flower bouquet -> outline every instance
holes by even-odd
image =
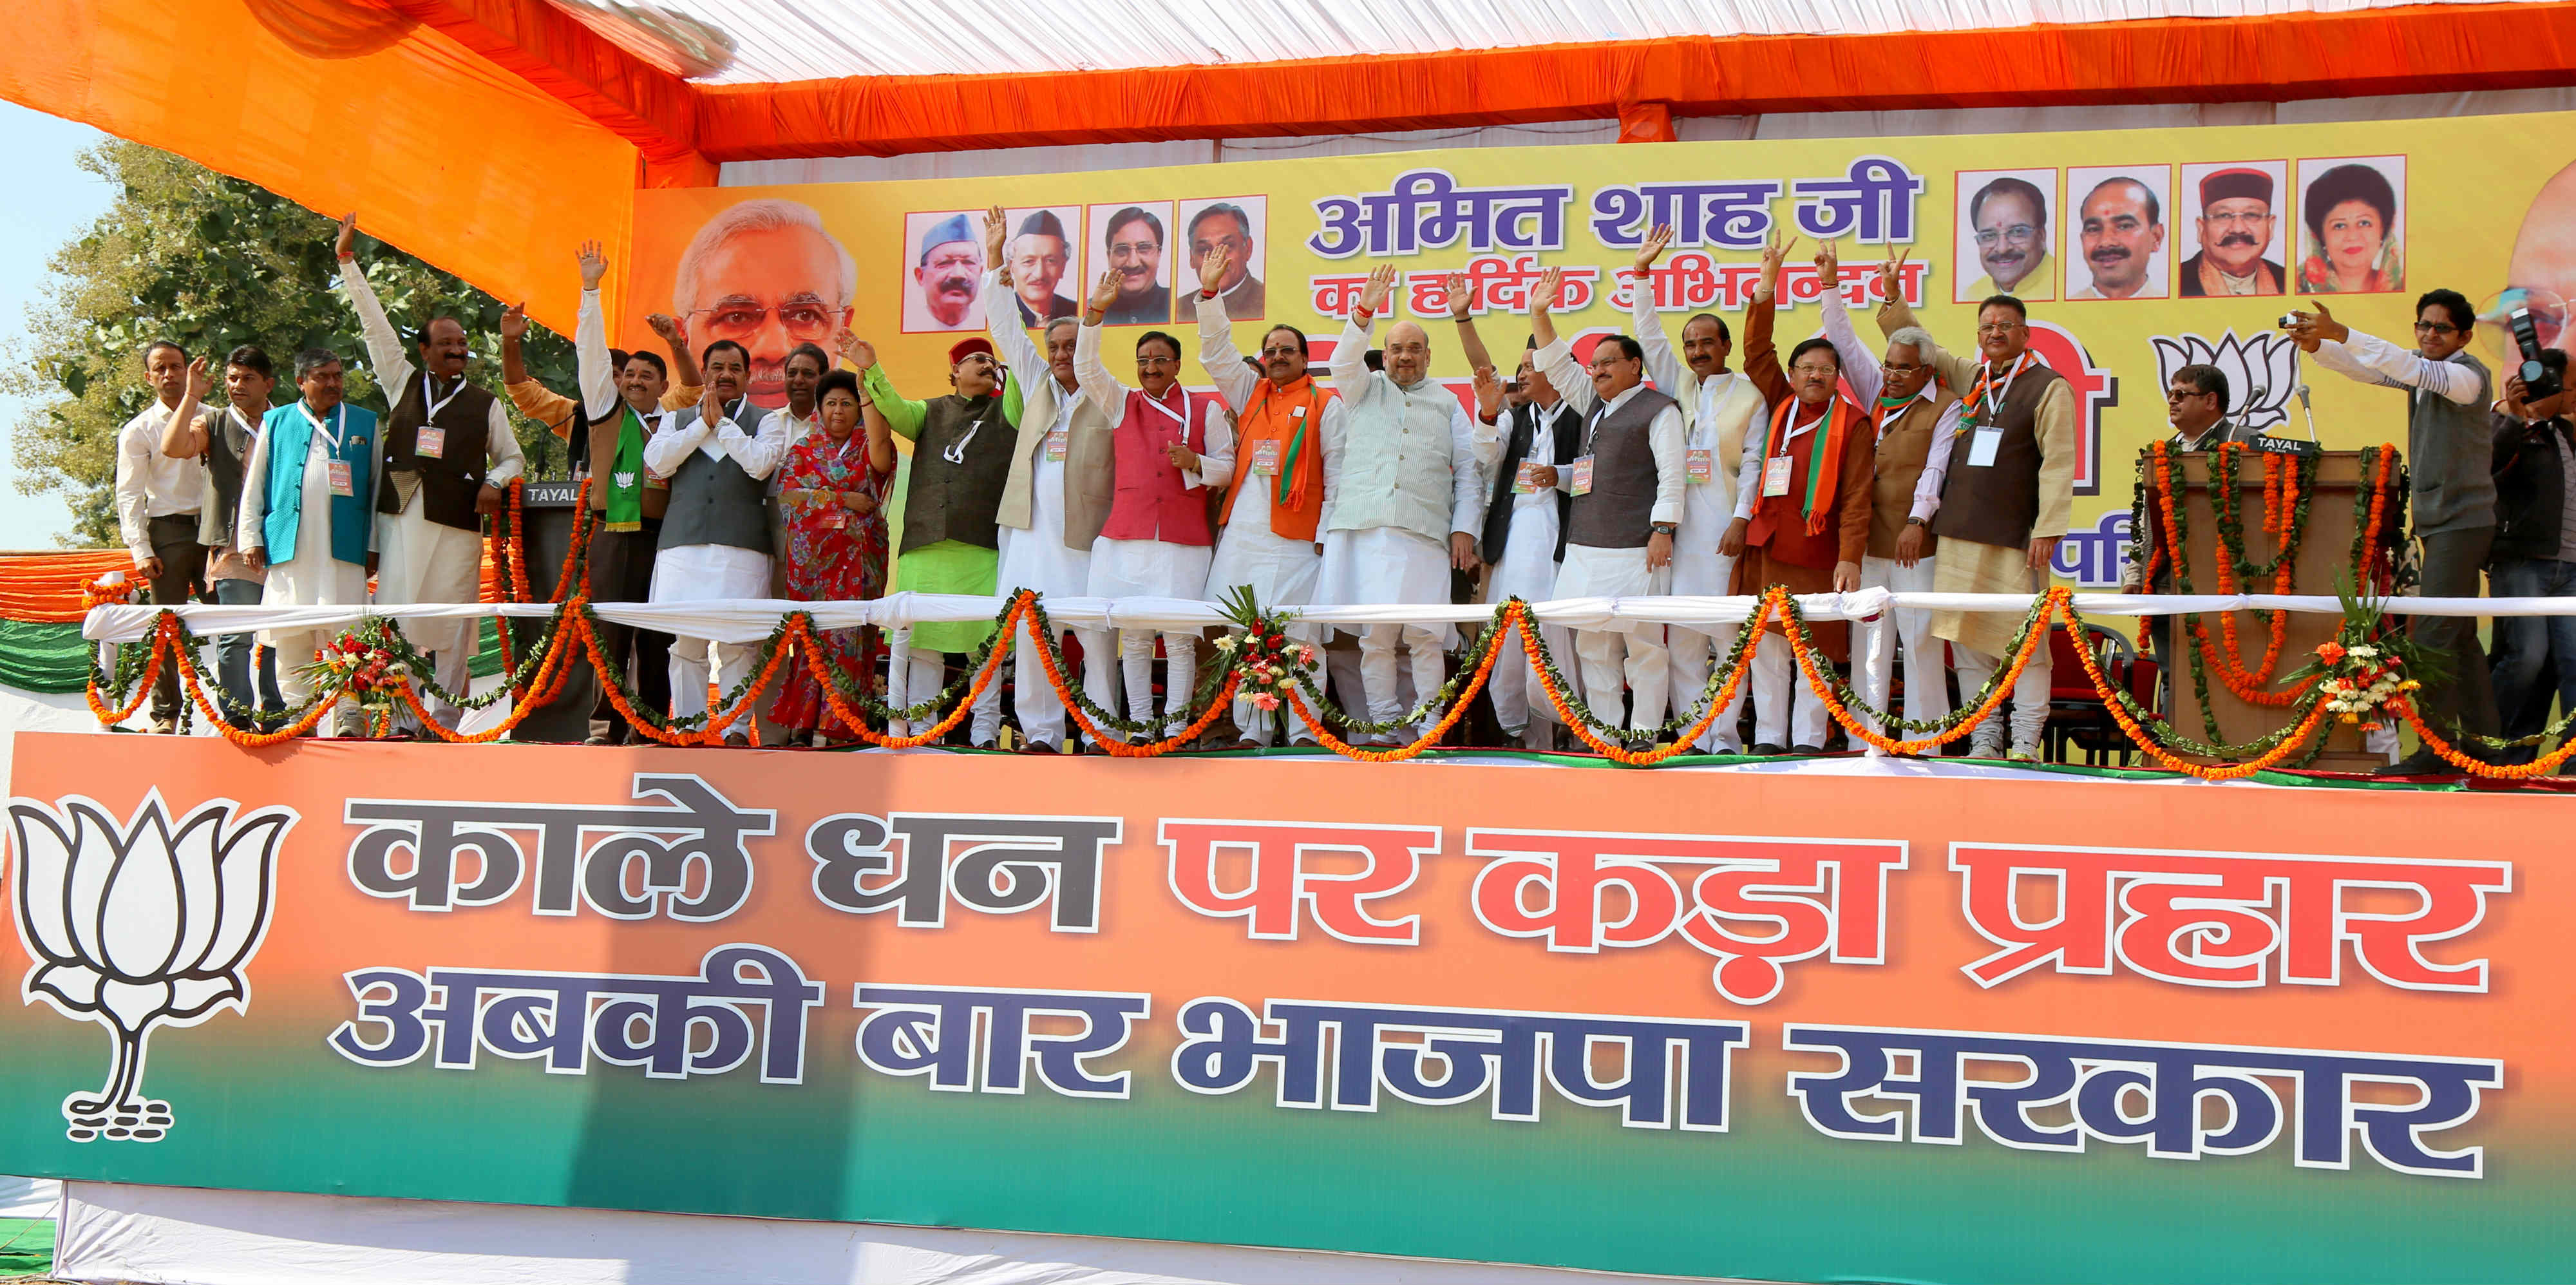
[[[410,669],[387,645],[386,622],[371,617],[327,643],[302,673],[314,692],[338,692],[356,700],[370,727],[388,726],[401,701],[400,690],[408,682]]]
[[[2325,710],[2343,723],[2371,733],[2404,718],[2413,706],[2413,694],[2428,681],[2436,681],[2448,675],[2449,657],[2418,646],[2405,632],[2386,623],[2386,598],[2360,596],[2348,578],[2339,578],[2337,588],[2345,620],[2337,638],[2317,645],[2314,662],[2288,677],[2292,682],[2315,677]]]
[[[1285,703],[1292,688],[1315,669],[1320,656],[1312,645],[1290,639],[1285,630],[1295,614],[1284,611],[1264,611],[1248,586],[1237,586],[1223,605],[1226,618],[1243,632],[1224,636],[1214,644],[1240,677],[1239,692],[1262,711],[1276,711]]]

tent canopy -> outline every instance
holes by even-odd
[[[2576,0],[2406,5],[2387,0],[1560,0],[1547,4],[1477,0],[958,0],[945,6],[878,0],[62,0],[21,13],[0,56],[0,96],[179,153],[327,212],[362,209],[367,228],[568,330],[576,301],[571,255],[586,237],[626,250],[637,186],[712,186],[721,162],[1048,145],[1273,136],[1617,118],[1628,141],[1668,140],[1674,115],[2290,99],[2576,85]]]

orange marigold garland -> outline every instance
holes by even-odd
[[[1583,741],[1605,757],[1628,766],[1649,767],[1695,749],[1696,744],[1718,717],[1732,711],[1745,673],[1750,669],[1748,648],[1745,662],[1736,665],[1698,718],[1678,734],[1676,741],[1648,751],[1634,751],[1596,734],[1574,710],[1569,695],[1559,688],[1542,659],[1533,621],[1525,604],[1515,604],[1522,648],[1547,697],[1562,721]],[[1756,635],[1774,615],[1785,611],[1788,591],[1779,585],[1765,590],[1753,616],[1742,626],[1742,636]]]

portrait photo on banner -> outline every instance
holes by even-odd
[[[675,266],[669,307],[693,356],[720,339],[740,342],[748,351],[751,365],[749,395],[754,404],[773,409],[786,403],[782,366],[789,351],[807,341],[828,346],[850,316],[856,282],[856,262],[842,241],[827,230],[817,209],[797,201],[766,196],[737,202],[716,212],[693,233]]]
[[[1170,200],[1092,204],[1089,208],[1086,242],[1094,258],[1092,269],[1081,290],[1086,297],[1102,272],[1116,272],[1119,277],[1119,292],[1105,316],[1105,325],[1168,324],[1173,316],[1173,256],[1170,251],[1174,206]]]
[[[2286,160],[2251,160],[2183,164],[2177,200],[2183,207],[2172,216],[2182,258],[2178,269],[2177,292],[2181,297],[2280,296],[2287,289],[2287,240],[2291,224]]]
[[[1082,206],[1006,208],[1004,261],[1009,268],[1022,326],[1034,328],[1056,319],[1079,317],[1086,283],[1083,271]],[[979,232],[983,215],[976,216]]]
[[[2002,171],[1963,171],[1955,173],[1958,241],[1953,270],[1954,302],[1973,303],[1997,293],[2011,294],[2028,302],[2056,299],[2054,259],[2051,253],[2051,209],[2056,199],[2057,169]]]
[[[2300,244],[2296,291],[2303,294],[2396,292],[2406,289],[2403,248],[2406,208],[2405,159],[2404,155],[2300,159],[2296,171]]]
[[[983,236],[984,210],[917,211],[906,214],[902,244],[904,293],[902,329],[905,333],[983,330],[985,323],[979,300],[984,263]]]
[[[1184,323],[1196,320],[1195,293],[1201,264],[1208,253],[1222,246],[1229,252],[1227,274],[1219,287],[1230,321],[1266,319],[1266,196],[1184,198],[1178,204],[1180,235],[1186,261],[1174,321]]]
[[[2172,169],[2170,164],[2068,168],[2065,189],[2066,216],[2062,238],[2066,299],[2072,301],[2157,299],[2169,296],[2170,262],[2167,252],[2166,212],[2169,204]]]

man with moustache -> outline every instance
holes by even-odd
[[[2054,266],[2050,255],[2046,197],[2035,185],[2019,177],[2001,176],[1989,182],[1970,198],[1969,214],[1980,264],[1987,274],[1970,284],[1967,294],[1972,297],[2003,293],[2044,300],[2053,297]]]
[[[1719,547],[1736,510],[1736,481],[1749,428],[1770,411],[1763,392],[1727,364],[1734,351],[1733,337],[1722,318],[1699,312],[1683,323],[1679,361],[1661,327],[1648,274],[1675,234],[1669,225],[1655,227],[1638,249],[1630,288],[1632,320],[1642,345],[1649,378],[1678,401],[1686,431],[1684,513],[1673,549],[1671,594],[1718,597],[1731,593],[1735,561]],[[1673,625],[1667,631],[1670,701],[1688,709],[1706,689],[1713,665],[1731,654],[1739,628],[1730,624],[1699,629]],[[1735,706],[1721,709],[1696,746],[1711,753],[1740,753],[1742,746]],[[1746,321],[1746,359],[1772,352],[1771,307],[1749,311]]]
[[[982,259],[965,214],[957,214],[938,221],[926,231],[920,244],[917,264],[912,273],[933,330],[968,329],[982,274]]]
[[[1133,206],[1116,211],[1107,222],[1105,246],[1111,270],[1118,277],[1119,293],[1106,314],[1104,325],[1159,324],[1168,321],[1172,314],[1169,288],[1157,283],[1165,241],[1162,221],[1149,211]]]
[[[2165,292],[2165,282],[2149,275],[2154,255],[2161,251],[2165,237],[2158,197],[2141,180],[2116,176],[2100,183],[2087,195],[2080,208],[2080,239],[2092,277],[2090,285],[2069,295],[2070,300],[2161,298]]]
[[[294,359],[294,376],[302,399],[267,412],[246,464],[233,544],[264,579],[263,606],[361,606],[368,601],[368,577],[376,565],[376,500],[384,474],[378,463],[376,416],[344,402],[344,364],[329,350],[308,349]],[[259,641],[281,653],[280,689],[290,711],[312,699],[314,683],[306,671],[331,633],[318,629],[262,630]],[[360,717],[354,696],[343,696],[327,721],[336,735],[358,735]]]
[[[161,454],[173,460],[198,459],[202,464],[203,503],[197,540],[209,556],[204,574],[214,602],[221,605],[260,605],[265,575],[235,547],[234,534],[247,459],[265,416],[271,409],[270,396],[277,380],[271,360],[262,348],[246,344],[233,349],[224,361],[225,406],[200,406],[205,393],[212,391],[202,359],[188,367],[189,388],[181,406],[197,413],[171,416],[160,443]],[[277,684],[277,651],[263,648],[256,689],[252,687],[250,633],[219,634],[215,643],[218,685],[228,700],[227,717],[237,723],[261,724],[260,713],[275,715],[286,706]]]
[[[1472,321],[1472,299],[1462,274],[1452,274],[1449,300],[1469,364],[1475,371],[1479,419],[1489,428],[1478,437],[1480,451],[1495,450],[1479,548],[1482,561],[1491,569],[1485,585],[1484,601],[1498,604],[1514,596],[1535,604],[1553,597],[1565,550],[1571,491],[1558,485],[1581,449],[1583,419],[1537,365],[1535,338],[1521,356],[1517,376],[1507,388],[1496,375]],[[1518,625],[1500,641],[1505,650],[1488,679],[1487,689],[1498,725],[1529,750],[1553,750],[1555,717],[1546,702],[1531,699],[1536,673],[1521,644]],[[1539,631],[1552,656],[1563,657],[1574,654],[1572,631],[1551,624]]]
[[[375,599],[378,604],[471,603],[481,598],[482,518],[500,513],[509,484],[525,470],[524,457],[501,400],[465,379],[470,347],[460,322],[451,317],[434,317],[414,332],[419,364],[416,368],[354,257],[355,212],[341,222],[335,249],[375,372],[392,407],[381,435],[383,485],[377,493],[379,561]],[[480,624],[474,619],[406,620],[402,631],[416,648],[431,655],[437,684],[453,696],[467,693]],[[430,716],[452,730],[462,710],[435,696],[426,702]],[[396,714],[395,739],[408,739],[422,731],[408,707]]]
[[[1039,209],[1024,217],[1008,247],[1009,275],[1021,327],[1028,328],[1061,319],[1078,317],[1079,303],[1057,289],[1070,265],[1070,242],[1059,218],[1051,210]],[[999,221],[988,215],[986,227],[988,270],[993,238],[998,235]]]
[[[667,509],[650,585],[650,601],[657,603],[757,598],[769,592],[770,542],[764,503],[765,481],[787,453],[785,424],[763,417],[743,393],[749,378],[749,353],[737,342],[720,339],[703,350],[699,364],[709,383],[701,403],[681,412],[642,444],[644,471],[670,485]],[[672,641],[668,664],[674,718],[708,713],[711,669],[719,698],[730,694],[748,676],[754,645],[678,634]],[[749,746],[746,718],[724,737],[727,746]],[[742,425],[759,421],[757,436]]]
[[[1045,324],[1042,353],[1019,322],[1029,315],[1024,287],[1018,280],[1031,238],[1026,220],[1009,256],[1004,255],[1005,212],[997,205],[986,213],[987,282],[983,285],[988,333],[1023,401],[1022,424],[996,511],[999,543],[995,587],[1005,594],[1028,588],[1051,600],[1084,596],[1087,590],[1092,547],[1106,523],[1114,493],[1114,425],[1095,402],[1080,396],[1075,363],[1079,317],[1061,317]],[[1051,754],[1064,749],[1067,714],[1062,700],[1047,677],[1032,628],[1023,627],[1014,638],[1013,703],[1029,752]],[[1101,708],[1117,709],[1117,671],[1107,630],[1073,628],[1083,654],[1083,688]]]
[[[1195,213],[1186,232],[1192,271],[1198,271],[1209,254],[1221,250],[1226,254],[1227,274],[1217,287],[1228,319],[1236,321],[1257,320],[1266,315],[1266,290],[1263,282],[1250,272],[1255,249],[1250,216],[1240,206],[1221,201]]]
[[[206,550],[200,542],[203,474],[161,450],[168,426],[195,418],[204,390],[189,394],[192,374],[204,374],[175,342],[159,339],[146,346],[142,359],[156,399],[121,427],[116,438],[114,497],[119,529],[138,575],[150,584],[155,604],[174,607],[190,600],[200,591]],[[175,665],[164,665],[152,699],[152,729],[159,733],[175,733],[181,706],[180,680]]]
[[[755,407],[774,408],[784,403],[783,366],[787,353],[798,343],[830,344],[848,322],[856,281],[855,259],[823,226],[819,213],[800,202],[761,197],[726,208],[700,228],[681,255],[674,277],[673,317],[654,316],[647,321],[670,348],[674,411],[695,405],[703,388],[690,357],[717,339],[743,343],[752,364],[747,394]]]
[[[2203,177],[2200,184],[2201,212],[2195,223],[2201,249],[2181,264],[2181,297],[2259,296],[2284,293],[2284,267],[2262,257],[2274,234],[2275,218],[2272,207],[2275,186],[2272,176],[2259,168],[2236,167],[2217,170]]]
[[[1438,604],[1450,601],[1450,570],[1476,568],[1476,540],[1484,509],[1475,431],[1463,404],[1429,375],[1430,349],[1423,327],[1407,320],[1389,328],[1381,370],[1371,371],[1367,363],[1374,320],[1387,305],[1400,273],[1392,264],[1374,270],[1329,360],[1335,389],[1348,407],[1341,441],[1326,440],[1325,450],[1346,464],[1322,517],[1325,548],[1315,601],[1328,604]],[[1427,702],[1443,683],[1445,649],[1452,645],[1455,630],[1448,626],[1382,624],[1359,630],[1363,687],[1372,722],[1394,722],[1406,712],[1400,705],[1395,652],[1400,641],[1410,652],[1414,691]],[[1398,743],[1390,732],[1367,738],[1378,746]]]
[[[2228,423],[2224,417],[2230,398],[2230,388],[2224,372],[2209,364],[2190,364],[2175,370],[2170,380],[2167,395],[2168,420],[2175,431],[2167,438],[2168,451],[2175,454],[2213,451],[2229,441],[2255,447],[2260,434],[2246,425]],[[2172,561],[2164,559],[2151,586],[2147,583],[2144,569],[2154,558],[2159,531],[2157,523],[2151,522],[2133,534],[2129,559],[2120,572],[2122,592],[2173,592]],[[2174,616],[2160,615],[2148,618],[2146,629],[2155,654],[2169,666],[2180,662],[2172,647]]]

